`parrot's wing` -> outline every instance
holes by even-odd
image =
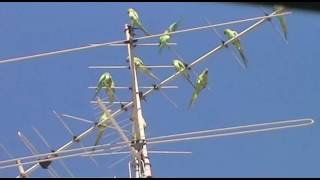
[[[191,107],[198,97],[199,93],[197,90],[195,90],[192,95],[192,97],[189,103],[189,110]]]
[[[139,21],[139,17],[137,12],[134,10],[131,11],[133,18],[134,18]]]

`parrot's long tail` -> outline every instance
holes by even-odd
[[[103,135],[105,131],[106,130],[99,130],[99,132],[97,136],[96,140],[94,144],[94,146],[96,146],[100,143],[99,142]],[[96,149],[93,147],[92,150],[93,151]]]
[[[242,49],[238,49],[240,55],[244,66],[246,67],[244,68],[247,68],[247,64],[248,64],[247,58],[246,58]]]
[[[190,109],[192,105],[198,97],[198,94],[195,92],[194,92],[190,101],[189,105],[189,109]]]
[[[279,17],[281,29],[284,35],[285,40],[287,41],[287,28],[286,23],[284,17]]]
[[[142,31],[143,31],[146,36],[150,36],[151,34],[147,31],[146,30],[140,23],[139,26]]]
[[[113,89],[107,89],[107,93],[109,98],[109,102],[112,103],[113,103],[114,99],[114,93]]]

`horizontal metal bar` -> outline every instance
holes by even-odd
[[[188,151],[157,151],[149,150],[148,153],[155,154],[192,154],[192,152]],[[114,152],[106,153],[102,153],[86,154],[80,156],[82,156],[86,157],[87,156],[103,156],[116,155],[127,154],[131,152],[128,151],[124,151],[126,152]]]
[[[159,46],[159,43],[137,43],[139,44],[135,44],[135,46]],[[120,46],[127,47],[127,44],[123,44],[125,43],[121,44],[110,44],[106,46],[118,46],[116,47]],[[177,45],[177,43],[167,43],[167,45],[171,46],[173,45]],[[100,46],[100,44],[90,44],[90,46]]]
[[[98,65],[94,66],[88,66],[89,69],[129,69],[129,66],[114,65],[113,67],[112,65],[106,66],[101,66]],[[172,65],[145,65],[145,67],[150,68],[174,68],[174,66]]]
[[[162,86],[161,89],[176,89],[179,87],[177,86]],[[152,89],[155,87],[149,86],[150,87],[147,86],[140,86],[139,89]],[[116,89],[129,89],[132,87],[117,86],[119,87],[113,87]],[[87,88],[89,89],[95,89],[98,87],[92,86],[90,87]],[[106,89],[106,87],[104,87],[101,89]]]
[[[126,104],[130,102],[121,101],[123,102],[111,102],[113,103],[106,101],[102,101],[103,104]],[[99,102],[95,101],[88,101],[92,104],[96,104]]]

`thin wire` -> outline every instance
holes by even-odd
[[[54,168],[50,167],[49,166],[48,171],[52,176],[53,174],[53,177],[60,178],[59,174],[57,172]]]
[[[160,89],[159,88],[159,92],[172,104],[176,109],[178,109],[178,105],[166,94]]]
[[[3,144],[0,144],[1,147],[10,158],[14,158],[14,157],[7,149]]]
[[[47,171],[53,178],[57,178],[58,177],[57,174],[53,173],[55,172],[51,170],[53,169],[47,169]]]
[[[40,138],[45,145],[50,149],[52,150],[52,148],[47,141],[39,131],[34,126],[33,128],[36,133]],[[64,162],[62,159],[60,160],[59,161],[62,166],[71,177],[75,177],[74,175],[68,167]]]
[[[130,154],[128,155],[127,155],[124,157],[116,161],[107,167],[110,168],[111,168],[115,166],[121,162],[125,160],[131,156]]]
[[[37,154],[39,153],[36,149],[31,143],[22,133],[18,131],[18,135],[20,138],[20,139],[31,153],[33,154]]]
[[[86,119],[74,116],[66,114],[61,114],[61,116],[66,117],[72,119],[78,120],[86,123],[92,124],[95,122]]]
[[[67,131],[68,131],[71,136],[74,136],[74,134],[71,129],[67,126],[60,116],[61,115],[58,115],[56,111],[53,110],[53,112],[57,118],[63,125]]]
[[[74,134],[70,128],[68,126],[63,120],[60,115],[59,116],[57,112],[53,110],[54,115],[55,114],[59,121],[60,121],[70,134],[72,136],[74,136]],[[96,160],[91,157],[90,159],[97,167],[98,165],[98,164]],[[79,145],[82,147],[84,147],[82,143],[79,142]]]
[[[108,138],[106,137],[111,137],[111,136],[116,134],[118,132],[113,131],[115,132],[112,132],[104,136],[103,135],[103,139]],[[130,123],[128,123],[120,127],[123,129],[129,126],[130,125],[132,124]]]
[[[78,51],[80,50],[93,48],[105,46],[113,44],[124,43],[127,41],[125,40],[119,40],[117,41],[103,43],[75,48],[73,48],[61,50],[50,52],[33,55],[21,57],[13,58],[2,60],[1,59],[0,64],[5,63],[20,61],[34,58],[47,56],[52,55],[60,54],[74,51]],[[212,27],[224,26],[227,25],[234,24],[251,21],[262,19],[279,16],[291,14],[291,12],[283,12],[285,13],[274,14],[276,15],[262,16],[253,18],[249,18],[240,20],[233,21],[217,24],[210,26],[205,26],[193,28],[182,30],[178,30],[174,32],[167,33],[168,34],[175,34],[179,33],[192,31],[204,29]],[[161,34],[146,36],[135,38],[132,40],[140,40],[145,39],[158,37],[165,34],[165,33],[161,33]]]
[[[29,149],[32,154],[39,154],[39,152],[27,138],[28,137],[24,136],[21,132],[18,132],[18,135],[27,148]],[[53,169],[55,168],[50,167],[52,168],[48,169],[48,173],[54,177],[59,177],[58,173]]]
[[[40,138],[45,145],[50,149],[52,150],[52,148],[46,140],[38,130],[39,129],[37,129],[34,127],[32,127],[33,129]]]

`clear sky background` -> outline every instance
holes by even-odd
[[[269,132],[150,146],[150,150],[171,150],[192,151],[192,155],[165,155],[150,154],[150,158],[154,177],[319,177],[319,154],[320,146],[319,141],[320,129],[318,121],[320,116],[319,107],[320,98],[319,63],[320,52],[318,46],[320,26],[320,14],[293,9],[293,14],[287,17],[289,45],[285,44],[278,32],[274,30],[270,23],[266,23],[241,38],[249,62],[247,71],[243,71],[232,55],[230,50],[223,49],[194,68],[199,74],[205,67],[209,69],[209,89],[204,90],[193,107],[189,110],[187,106],[192,94],[192,87],[180,77],[169,84],[176,85],[180,88],[165,91],[178,105],[178,109],[173,106],[159,93],[154,93],[142,104],[144,116],[148,124],[147,136],[151,137],[192,131],[302,118],[313,118],[316,122],[312,126]],[[137,10],[144,25],[152,34],[163,32],[174,21],[181,20],[181,29],[206,25],[204,17],[215,23],[264,15],[259,7],[227,3],[0,3],[0,59],[23,56],[86,45],[92,43],[98,43],[124,39],[124,24],[129,22],[126,10],[131,7]],[[32,127],[39,129],[53,147],[58,148],[70,139],[70,136],[51,111],[69,114],[96,121],[100,113],[89,102],[95,92],[87,87],[94,86],[103,70],[88,69],[88,65],[126,65],[127,49],[123,47],[105,47],[34,59],[16,63],[0,64],[0,117],[1,121],[0,142],[5,145],[15,157],[31,155],[18,138],[17,131],[22,131],[35,144],[39,151],[44,153],[49,151],[33,131]],[[127,155],[94,158],[100,163],[97,168],[88,158],[73,158],[64,160],[76,177],[128,177],[128,158],[112,168],[107,166]],[[178,34],[173,36],[173,42],[178,43],[177,50],[186,61],[190,62],[218,45],[221,41],[211,29]],[[169,65],[176,56],[168,49],[159,54],[157,47],[137,47],[134,52],[150,65]],[[110,70],[117,86],[127,86],[130,82],[129,71],[125,69]],[[91,125],[76,121],[65,120],[77,135]],[[155,69],[154,73],[162,79],[169,77],[175,71],[171,69]],[[0,170],[0,177],[15,177],[18,173],[16,168]],[[118,90],[117,95],[123,101],[129,100],[130,92],[126,90]],[[147,86],[155,82],[139,73],[140,85]],[[255,22],[248,22],[227,27],[241,31]],[[68,176],[58,163],[54,161],[53,166],[61,176]],[[37,177],[49,176],[45,170],[39,169],[31,175]],[[95,132],[85,140],[84,144],[93,145]],[[105,144],[119,137],[115,135],[102,141]],[[123,113],[117,120],[127,119],[131,113]],[[1,161],[10,157],[0,151]],[[141,42],[158,42],[158,39],[149,39]],[[217,29],[222,34],[224,27]],[[107,134],[114,130],[107,129]],[[138,36],[143,35],[137,31]]]

